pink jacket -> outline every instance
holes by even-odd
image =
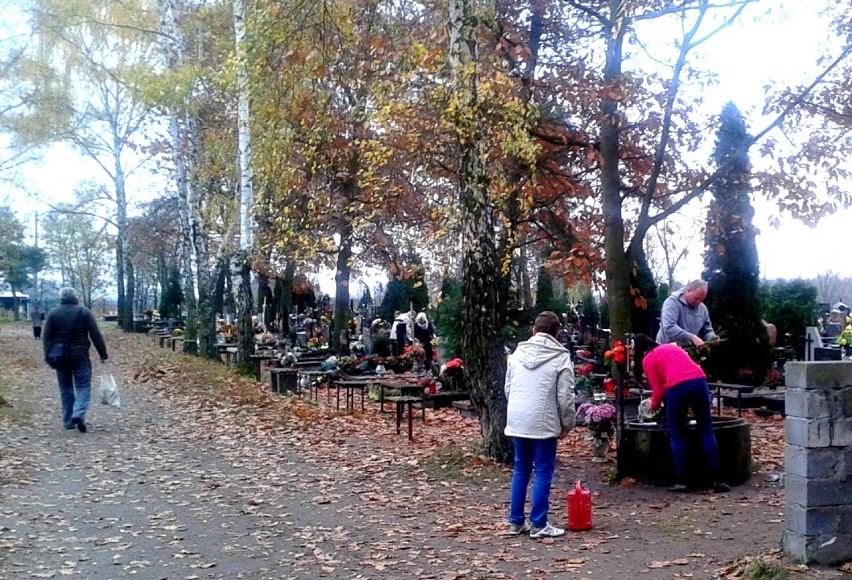
[[[682,382],[694,379],[706,379],[706,375],[699,365],[695,363],[683,349],[673,344],[662,344],[645,355],[642,362],[642,366],[652,391],[651,404],[652,409],[657,409],[668,389]]]

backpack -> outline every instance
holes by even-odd
[[[57,341],[53,343],[47,355],[46,360],[47,365],[54,369],[64,368],[72,363],[70,337],[68,342]],[[79,329],[83,313],[82,307],[78,313],[70,336],[73,337]]]

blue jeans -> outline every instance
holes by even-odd
[[[66,429],[73,429],[72,419],[85,419],[85,415],[90,402],[92,367],[90,359],[87,357],[74,360],[71,365],[56,369],[63,412],[63,423]]]
[[[679,479],[684,479],[687,474],[687,453],[686,442],[687,414],[690,407],[696,422],[703,451],[704,460],[707,464],[709,473],[715,478],[719,472],[719,453],[713,430],[711,414],[711,400],[708,386],[705,379],[694,379],[677,384],[666,391],[665,397],[671,445],[676,473]]]
[[[532,471],[535,470],[535,477],[532,490],[530,520],[532,526],[539,528],[544,526],[548,523],[549,497],[555,466],[556,451],[558,438],[544,439],[533,439],[513,437],[514,449],[514,470],[511,484],[510,501],[510,510],[508,520],[510,524],[523,524],[525,520],[525,509],[527,490]]]

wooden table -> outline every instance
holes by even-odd
[[[408,382],[392,381],[384,381],[376,381],[380,391],[380,411],[385,414],[384,404],[386,400],[384,392],[385,389],[392,389],[399,390],[402,396],[415,396],[420,400],[422,412],[422,418],[425,423],[425,400],[423,395],[425,386]],[[391,402],[390,398],[386,399]]]
[[[365,391],[372,382],[365,380],[350,379],[348,380],[335,380],[330,384],[337,389],[336,398],[336,410],[340,411],[340,393],[341,389],[345,390],[345,400],[346,412],[354,411],[354,394],[356,390],[361,392],[361,411],[364,412],[364,407]]]
[[[306,378],[308,394],[313,400],[318,400],[318,390],[319,384],[329,377],[327,371],[311,370],[305,370],[297,369],[297,395],[301,396],[301,379]]]
[[[412,416],[413,414],[412,405],[420,400],[422,406],[422,400],[420,397],[408,396],[400,396],[398,397],[388,397],[387,400],[395,404],[396,412],[396,433],[400,435],[400,428],[404,409],[407,407],[408,435],[409,441],[413,440],[413,421]]]

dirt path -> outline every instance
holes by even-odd
[[[670,579],[736,577],[730,564],[737,559],[769,553],[778,547],[783,525],[782,489],[771,473],[761,473],[728,495],[675,495],[643,485],[616,486],[606,483],[612,465],[591,464],[581,430],[561,445],[551,516],[553,522],[565,522],[564,492],[579,477],[594,490],[594,530],[544,542],[504,536],[508,473],[468,454],[460,469],[450,455],[436,461],[435,447],[451,443],[458,450],[475,446],[476,425],[447,410],[429,413],[427,425],[418,424],[415,444],[395,434],[390,415],[379,415],[374,403],[363,416],[341,416],[298,400],[287,400],[265,393],[265,387],[231,375],[222,367],[162,350],[147,337],[106,330],[112,360],[108,367],[121,385],[122,409],[92,404],[86,434],[62,429],[55,375],[41,363],[40,344],[32,339],[27,326],[5,325],[0,333],[0,393],[13,406],[0,411],[0,578],[49,578],[72,575],[88,578],[354,578],[479,578],[558,577]],[[808,569],[796,577],[832,577],[840,573]],[[444,471],[456,480],[436,475]]]

